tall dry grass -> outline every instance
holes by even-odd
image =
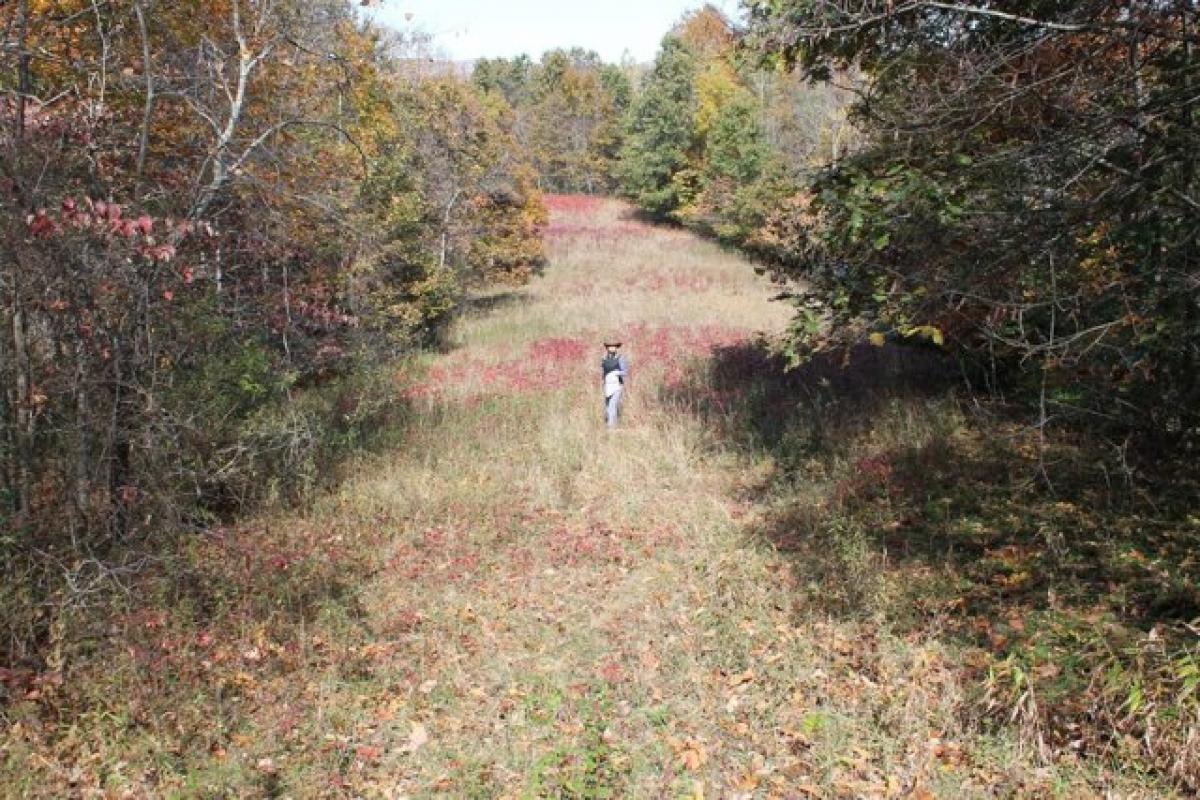
[[[896,636],[876,615],[831,615],[823,591],[871,591],[882,556],[852,530],[833,540],[850,586],[823,587],[762,531],[779,525],[767,488],[785,471],[802,498],[806,472],[843,469],[818,457],[820,431],[813,434],[812,457],[783,464],[769,427],[726,436],[739,411],[712,354],[736,352],[785,326],[789,314],[744,261],[690,235],[639,223],[616,201],[556,199],[546,273],[524,289],[479,298],[453,329],[446,352],[401,371],[396,384],[415,409],[401,449],[365,460],[341,487],[303,516],[281,514],[203,536],[131,593],[104,626],[64,646],[65,684],[35,688],[6,710],[0,781],[13,796],[542,797],[1090,797],[1102,790],[1153,797],[1155,792],[1096,763],[1041,765],[1006,727],[989,729],[971,716],[955,648],[929,635]],[[634,371],[623,426],[612,434],[603,429],[598,367],[603,337],[621,336]],[[934,439],[948,406],[936,398],[892,409],[877,436]]]

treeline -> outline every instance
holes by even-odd
[[[626,195],[655,217],[688,225],[729,242],[769,254],[781,252],[773,225],[780,209],[816,171],[850,148],[855,131],[846,117],[850,94],[846,89],[815,85],[800,75],[763,66],[741,46],[744,33],[711,4],[686,14],[666,37],[654,65],[605,64],[596,53],[578,49],[549,51],[537,63],[527,56],[481,60],[473,66],[472,80],[479,88],[512,110],[516,134],[536,169],[540,185],[548,191]]]
[[[1198,77],[1196,3],[1007,3],[1003,12],[966,6],[944,8],[918,3],[890,15],[882,1],[852,11],[830,3],[815,12],[805,4],[753,5],[752,47],[816,80],[853,61],[871,76],[870,91],[855,106],[867,136],[861,149],[826,173],[810,188],[812,218],[796,229],[793,259],[817,291],[818,312],[832,315],[848,336],[870,331],[890,335],[924,325],[1016,381],[1041,400],[1043,419],[1086,421],[1089,427],[1155,444],[1193,445],[1200,430],[1197,326],[1200,322],[1200,220],[1196,160],[1200,139],[1193,115]]]
[[[630,112],[618,172],[623,192],[651,215],[685,224],[772,259],[779,253],[773,228],[788,202],[817,169],[839,158],[855,134],[846,117],[849,92],[830,86],[813,86],[799,76],[764,68],[741,47],[742,33],[716,8],[707,6],[686,16],[666,38]]]
[[[1200,186],[1197,166],[1200,132],[1196,115],[1200,13],[1193,2],[1015,2],[998,7],[948,3],[751,2],[746,30],[736,30],[711,7],[691,16],[668,36],[633,106],[619,169],[622,188],[650,213],[704,228],[751,251],[800,287],[791,353],[798,359],[863,342],[920,341],[937,343],[961,355],[981,385],[1036,406],[1040,424],[1083,424],[1117,445],[1192,447],[1200,430]]]
[[[478,60],[472,70],[472,82],[482,91],[511,110],[516,135],[535,168],[542,188],[551,192],[605,194],[617,189],[615,169],[623,137],[623,124],[633,96],[634,65],[619,66],[604,63],[596,53],[577,49],[549,51],[536,63],[527,56]]]
[[[552,50],[537,63],[526,56],[509,59],[486,59],[475,63],[471,80],[492,99],[511,110],[516,135],[535,168],[542,188],[556,192],[612,193],[627,196],[654,218],[687,226],[753,252],[775,265],[793,258],[792,229],[800,197],[815,175],[853,149],[859,131],[848,117],[853,88],[860,80],[856,71],[843,70],[846,86],[816,84],[798,72],[778,69],[745,47],[745,32],[711,4],[686,14],[666,36],[653,65],[605,64],[594,51]]]
[[[344,0],[162,2],[158,0],[21,0],[0,5],[0,573],[1,659],[19,659],[51,629],[57,610],[71,607],[176,531],[204,525],[266,497],[298,495],[330,473],[335,453],[357,443],[393,409],[392,391],[369,367],[435,337],[471,285],[524,280],[543,257],[537,228],[545,215],[510,110],[463,79],[434,74],[410,57],[416,43],[364,26]]]

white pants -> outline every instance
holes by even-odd
[[[606,419],[608,427],[612,428],[616,427],[619,415],[620,405],[623,393],[623,389],[618,388],[611,394],[606,397]]]

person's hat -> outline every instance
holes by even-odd
[[[604,344],[605,347],[622,347],[622,342],[618,339],[605,339]]]

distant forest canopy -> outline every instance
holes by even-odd
[[[509,59],[484,59],[475,63],[472,74],[474,86],[511,109],[514,131],[537,171],[540,187],[549,192],[607,194],[616,190],[615,165],[623,138],[623,123],[632,99],[635,67],[604,64],[594,52],[574,49],[549,51],[536,63],[526,56]]]
[[[664,37],[664,51],[653,65],[604,63],[596,53],[578,48],[549,51],[536,61],[529,57],[482,59],[472,65],[472,82],[487,94],[503,99],[515,116],[514,128],[546,191],[629,194],[655,213],[738,239],[735,203],[726,193],[752,194],[752,186],[768,180],[796,183],[849,147],[853,133],[845,114],[851,95],[846,89],[812,84],[803,77],[760,64],[739,46],[745,33],[711,3],[688,14]],[[678,158],[681,175],[667,205],[639,194],[644,189],[654,193],[652,172],[670,168],[645,162]],[[678,43],[689,53],[688,73],[677,75],[676,85],[666,85],[660,71],[672,69],[663,56]]]

